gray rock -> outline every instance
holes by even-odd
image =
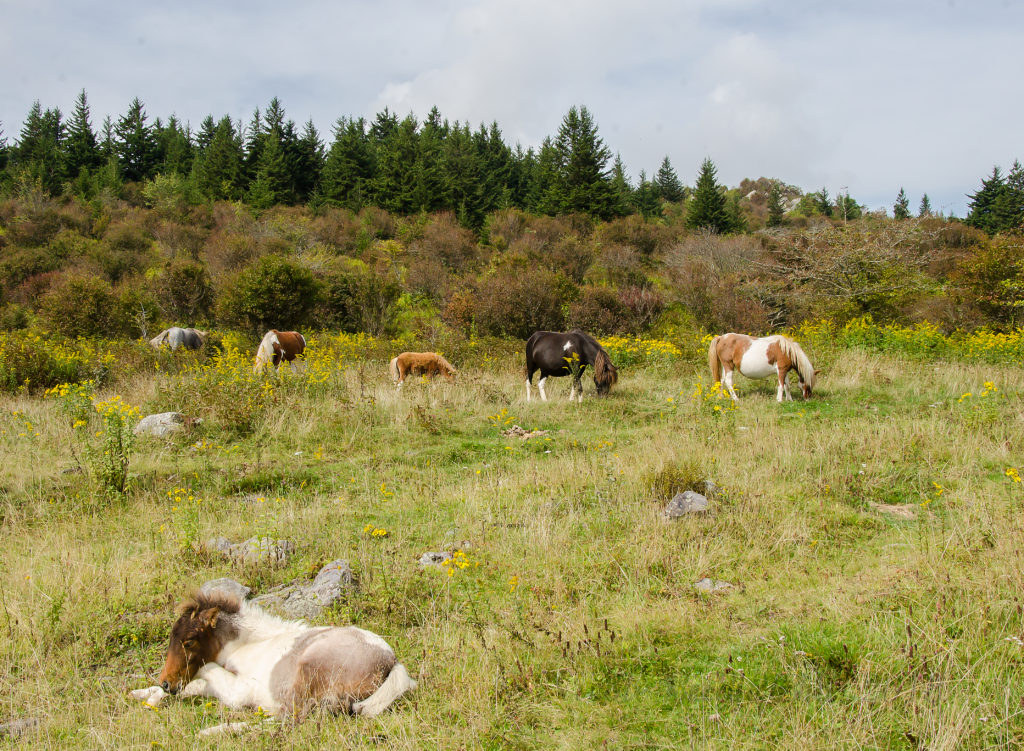
[[[711,480],[705,479],[704,482],[704,493],[709,499],[712,498],[721,492],[721,488],[716,483]]]
[[[664,510],[665,517],[672,519],[678,518],[691,513],[700,513],[708,511],[709,507],[709,500],[703,495],[689,490],[678,494],[669,501]]]
[[[244,600],[251,592],[250,588],[232,579],[225,577],[207,581],[200,588],[200,593],[208,596],[214,592],[224,592],[231,595],[237,596],[240,600]]]
[[[295,545],[289,540],[274,540],[268,537],[253,537],[243,542],[232,544],[228,539],[221,536],[208,539],[205,545],[207,551],[218,552],[238,562],[250,564],[267,562],[275,564],[285,564],[295,552]]]
[[[133,432],[137,435],[151,435],[157,437],[164,437],[182,429],[185,424],[185,417],[179,412],[167,412],[146,416],[136,425]]]
[[[419,558],[419,564],[421,567],[434,566],[442,566],[444,562],[450,560],[452,557],[451,553],[444,551],[436,551],[432,552],[426,552]]]
[[[329,607],[355,586],[353,573],[347,561],[339,559],[326,564],[311,583],[306,583],[300,580],[278,587],[253,599],[253,603],[270,610],[276,610],[286,617],[312,619],[320,615],[323,610]]]
[[[7,722],[0,724],[0,737],[18,738],[30,732],[35,732],[38,728],[40,722],[38,718],[32,717],[28,717]]]
[[[711,593],[715,593],[725,591],[734,588],[733,584],[725,581],[717,580],[706,577],[694,583],[694,588],[700,591]]]

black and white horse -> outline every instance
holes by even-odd
[[[569,399],[573,399],[578,391],[578,399],[582,402],[583,390],[581,379],[584,369],[589,365],[593,367],[595,388],[599,396],[605,395],[617,381],[617,371],[606,352],[594,338],[579,330],[567,332],[537,331],[526,341],[526,364],[525,369],[527,402],[531,397],[532,378],[535,372],[540,371],[538,390],[542,399],[546,401],[545,382],[548,377],[574,376]]]

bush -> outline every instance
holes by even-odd
[[[78,345],[26,332],[8,333],[0,332],[0,392],[12,393],[23,388],[31,392],[36,392],[64,383],[73,383],[102,375],[104,367],[91,355],[82,351]]]
[[[349,259],[340,260],[321,275],[322,294],[320,322],[348,333],[365,332],[378,336],[389,332],[395,315],[394,305],[403,291],[397,282],[378,275],[361,262]]]
[[[617,334],[627,330],[626,312],[614,290],[607,287],[597,287],[591,286],[583,289],[580,299],[569,306],[568,321],[569,328],[579,328],[593,335]]]
[[[201,320],[208,320],[213,309],[214,299],[214,289],[204,264],[196,261],[176,260],[167,264],[157,278],[154,287],[157,301],[165,316],[174,321],[189,325]]]
[[[65,277],[46,293],[41,302],[41,312],[50,330],[71,337],[117,336],[123,334],[129,326],[122,307],[110,284],[104,280],[93,276],[71,275]]]
[[[411,244],[410,251],[415,256],[439,259],[448,268],[457,273],[464,271],[472,266],[478,257],[478,249],[474,234],[459,225],[454,215],[450,213],[443,213],[436,216],[423,230],[422,235]]]
[[[320,299],[320,285],[309,270],[295,261],[279,255],[270,255],[259,259],[242,270],[224,289],[218,302],[218,317],[222,322],[259,334],[269,329],[287,330],[298,329],[307,324]]]
[[[506,267],[483,282],[473,307],[478,333],[496,336],[527,338],[535,331],[544,329],[559,330],[564,328],[563,304],[574,290],[572,285],[552,272],[545,269]]]

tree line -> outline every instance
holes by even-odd
[[[172,191],[188,202],[242,201],[259,210],[282,204],[348,208],[356,212],[370,205],[401,215],[452,211],[463,226],[479,230],[487,214],[508,207],[539,215],[585,214],[603,220],[635,214],[648,218],[663,216],[666,204],[685,204],[687,226],[725,233],[748,230],[738,191],[728,191],[717,182],[715,165],[706,158],[691,190],[682,183],[667,156],[651,178],[642,170],[636,183],[630,180],[620,157],[612,155],[587,107],[572,107],[563,118],[557,136],[545,138],[539,149],[508,146],[496,121],[473,129],[468,123],[445,120],[435,106],[421,123],[411,114],[401,118],[386,109],[372,119],[343,117],[334,123],[331,142],[326,144],[311,120],[301,127],[287,117],[279,98],[253,113],[248,124],[208,115],[196,131],[173,116],[151,121],[138,97],[116,121],[105,118],[98,133],[93,129],[87,94],[82,90],[68,119],[58,108],[45,109],[35,101],[15,142],[10,145],[0,128],[0,193],[31,183],[54,196],[67,193],[89,201],[104,190],[119,195],[127,185],[160,180],[164,191]],[[966,223],[990,233],[1019,228],[1024,220],[1024,169],[1017,161],[1005,179],[997,166],[970,200]],[[794,207],[798,214],[857,219],[865,208],[846,193],[830,198],[827,189],[805,194],[774,179],[767,185],[766,226],[779,226]],[[896,219],[911,217],[908,199],[902,187],[892,210]],[[922,197],[917,216],[932,215],[927,193]],[[800,200],[787,209],[785,190]]]

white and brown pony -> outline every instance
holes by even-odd
[[[756,379],[776,377],[778,381],[776,400],[781,403],[784,398],[792,400],[785,378],[791,369],[796,371],[804,399],[810,398],[819,371],[814,370],[808,357],[796,342],[783,335],[756,338],[741,334],[729,333],[713,338],[709,347],[708,360],[713,382],[723,382],[733,400],[738,401],[733,385],[733,372],[738,371],[747,378]]]
[[[427,352],[404,352],[389,361],[389,369],[392,379],[396,380],[399,389],[409,374],[428,376],[432,377],[438,375],[446,378],[449,382],[453,382],[457,371],[445,358],[438,354]]]
[[[257,350],[254,365],[254,373],[260,373],[271,367],[279,369],[282,362],[290,362],[303,353],[306,346],[306,341],[300,333],[293,331],[284,331],[270,330],[264,336]]]
[[[208,332],[192,328],[169,327],[148,342],[153,348],[160,349],[165,343],[173,351],[181,347],[193,351],[201,349],[208,337]]]
[[[131,692],[132,696],[156,707],[168,695],[213,697],[232,709],[259,708],[270,714],[301,720],[314,708],[370,716],[378,715],[404,694],[417,686],[386,641],[376,634],[356,627],[312,627],[301,621],[283,620],[267,613],[254,604],[218,590],[208,594],[199,594],[184,604],[172,629],[164,667],[159,676],[159,685]]]

